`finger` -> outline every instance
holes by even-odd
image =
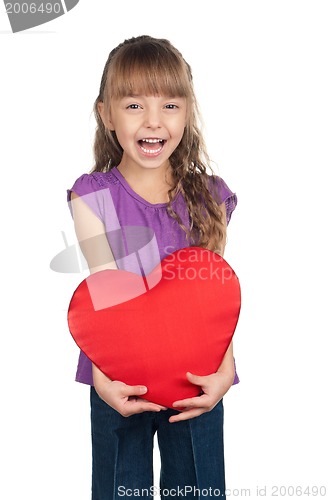
[[[196,385],[201,386],[204,384],[206,376],[200,376],[190,373],[192,372],[187,372],[186,374],[187,378],[192,384]]]
[[[183,421],[194,418],[204,413],[206,413],[205,412],[204,408],[195,408],[190,410],[182,412],[177,415],[172,416],[169,418],[169,422],[172,423]]]
[[[140,399],[132,401],[127,401],[124,406],[126,410],[127,409],[131,411],[131,413],[140,413],[145,411],[149,411],[158,412],[162,410],[164,408],[159,405],[149,402],[141,400],[143,399]]]
[[[152,402],[148,400],[143,398],[138,398],[145,402],[155,404],[159,407],[162,409],[160,410],[167,410],[168,408],[159,404],[155,403],[152,403]]]
[[[134,386],[125,385],[122,389],[122,394],[124,397],[135,396],[139,396],[145,394],[147,391],[147,387],[139,385]]]
[[[204,407],[204,404],[207,398],[207,397],[206,393],[202,395],[197,397],[191,398],[189,398],[182,400],[175,401],[172,405],[174,407],[189,408],[196,407]]]

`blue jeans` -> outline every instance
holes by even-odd
[[[159,412],[145,412],[127,417],[123,417],[99,398],[94,388],[91,386],[92,473],[92,500],[115,500],[133,498],[160,498],[170,500],[181,498],[194,499],[217,498],[225,500],[225,488],[223,434],[223,405],[221,400],[212,411],[190,420],[173,423],[168,423],[168,418],[178,412],[171,409]],[[157,433],[161,461],[160,486],[153,485],[153,438],[156,431]]]

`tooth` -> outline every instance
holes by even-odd
[[[157,139],[146,138],[142,139],[142,142],[151,143],[161,143],[164,141],[161,139]]]
[[[150,150],[143,147],[141,148],[145,153],[150,154],[158,153],[161,149],[161,148],[156,149],[158,150]]]

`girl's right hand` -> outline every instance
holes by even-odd
[[[128,417],[134,414],[141,413],[145,411],[152,411],[157,412],[168,409],[166,407],[150,402],[142,398],[142,395],[146,394],[147,390],[146,386],[131,386],[119,381],[112,381],[93,364],[92,367],[94,387],[100,398],[124,417]]]

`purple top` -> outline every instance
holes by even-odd
[[[167,203],[161,203],[153,204],[145,200],[132,189],[118,169],[114,167],[108,172],[94,172],[90,174],[84,174],[76,180],[72,188],[67,191],[69,202],[72,191],[83,198],[98,218],[104,223],[108,240],[115,258],[116,264],[119,269],[123,269],[140,274],[148,274],[163,258],[179,249],[190,246],[185,233],[178,223],[167,211]],[[214,183],[220,203],[225,202],[227,219],[228,224],[237,203],[237,197],[228,187],[221,177],[214,176]],[[79,358],[76,376],[76,381],[87,384],[93,385],[92,372],[92,365],[90,360],[81,350]],[[171,203],[183,222],[188,228],[188,211],[182,195],[180,193]],[[234,384],[239,383],[237,372],[235,375]]]

